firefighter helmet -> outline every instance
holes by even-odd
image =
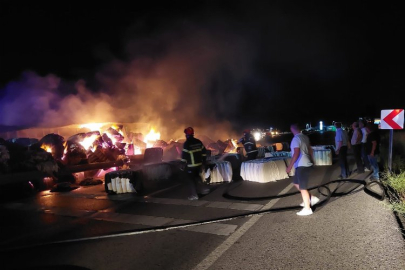
[[[191,127],[189,127],[185,129],[184,132],[186,135],[194,135],[194,129]]]
[[[243,133],[248,134],[250,133],[250,130],[249,129],[245,129],[243,132]]]

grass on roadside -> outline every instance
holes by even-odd
[[[389,135],[388,130],[380,130],[381,134],[380,156],[380,160],[382,167],[382,171],[381,175],[382,182],[385,186],[389,196],[389,202],[387,206],[394,211],[400,214],[405,217],[405,130],[398,130],[394,132],[393,145],[392,168],[391,166],[392,171],[390,172],[388,168],[388,155]]]
[[[383,175],[383,184],[387,186],[392,190],[393,190],[395,194],[391,194],[390,202],[389,207],[393,210],[399,213],[404,214],[405,214],[405,171],[401,171],[398,173],[389,173],[387,170]]]

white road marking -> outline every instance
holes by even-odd
[[[263,216],[261,215],[256,215],[252,217],[245,223],[234,233],[229,237],[219,246],[213,251],[202,261],[195,267],[194,266],[193,270],[204,270],[209,268],[241,237]],[[269,209],[273,206],[278,202],[279,198],[272,200],[261,209]],[[290,184],[278,194],[281,195],[287,193],[294,185]]]

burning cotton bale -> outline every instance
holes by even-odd
[[[105,152],[104,148],[100,147],[102,146],[97,146],[95,151],[93,152],[90,151],[90,153],[88,156],[88,162],[91,163],[101,162],[105,162],[109,160],[106,155]]]
[[[110,161],[114,161],[118,160],[119,156],[124,155],[125,151],[114,146],[110,148],[104,148],[100,145],[97,145],[94,151],[89,151],[88,158],[88,162],[90,163],[103,162]]]
[[[38,171],[41,171],[45,173],[50,176],[55,176],[55,173],[57,173],[59,169],[59,167],[56,161],[52,158],[51,157],[53,156],[47,156],[49,157],[45,160],[43,159],[36,161],[36,167]]]
[[[38,143],[33,145],[28,149],[24,148],[12,148],[16,152],[10,154],[14,156],[19,158],[15,160],[11,171],[21,172],[19,171],[32,171],[37,170],[45,173],[50,176],[54,176],[54,174],[58,172],[59,168],[58,164],[54,157],[53,157],[52,153],[46,151],[39,146],[43,144]]]
[[[125,143],[114,142],[115,139],[111,139],[111,137],[104,132],[102,136],[99,131],[92,131],[85,133],[80,133],[70,137],[67,144],[66,163],[70,165],[82,164],[91,163],[111,161],[116,161],[120,155],[125,155]],[[120,141],[124,140],[121,134],[113,132],[116,130],[112,129],[108,132],[112,132],[115,137],[112,138],[119,138]],[[115,144],[119,144],[118,146]]]
[[[42,149],[52,154],[53,157],[57,160],[61,160],[63,156],[64,152],[65,145],[65,141],[63,137],[57,134],[53,133],[51,134],[45,135],[38,143]]]
[[[78,148],[75,148],[68,150],[64,160],[66,165],[74,165],[83,164],[87,163],[87,156],[84,149]]]
[[[126,143],[116,142],[115,145],[118,149],[123,150],[121,151],[125,153],[125,149]]]
[[[103,144],[104,142],[104,147],[106,148],[110,148],[114,146],[112,145],[114,145],[112,140],[105,132],[103,135],[102,133],[101,140]]]
[[[66,153],[64,160],[64,163],[68,165],[72,165],[83,164],[87,163],[87,159],[86,150],[81,143],[86,136],[86,134],[84,133],[79,133],[68,138],[67,142],[67,146]]]
[[[121,143],[124,139],[124,137],[119,131],[114,128],[110,127],[103,133],[103,139],[106,140],[105,137],[105,135],[109,137],[114,145],[115,144],[118,142]],[[121,127],[122,129],[122,126]]]

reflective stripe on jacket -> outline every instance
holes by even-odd
[[[206,159],[206,149],[201,141],[193,137],[189,137],[186,141],[183,146],[182,156],[181,160],[187,163],[187,167],[196,167],[201,166],[205,163]]]

